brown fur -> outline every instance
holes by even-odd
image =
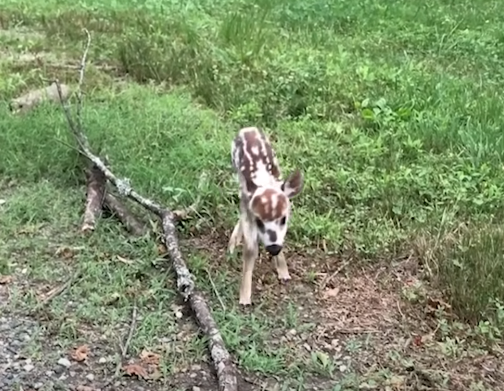
[[[286,215],[288,208],[288,200],[286,196],[281,192],[276,191],[272,189],[266,189],[260,197],[255,197],[252,202],[252,210],[257,217],[264,221],[273,221],[281,218]]]

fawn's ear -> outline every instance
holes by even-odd
[[[292,172],[282,185],[282,190],[288,198],[292,198],[299,194],[302,190],[304,185],[304,180],[303,175],[299,169]]]

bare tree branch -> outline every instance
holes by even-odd
[[[117,217],[131,234],[137,236],[141,236],[145,235],[148,231],[146,225],[141,222],[137,217],[132,214],[120,200],[110,193],[108,191],[105,195],[104,203],[104,207],[106,208]]]
[[[84,214],[84,219],[81,231],[84,232],[94,231],[96,227],[96,220],[100,217],[101,213],[106,190],[106,178],[100,170],[93,164],[90,169],[86,171],[87,182],[86,206]]]
[[[70,128],[80,148],[80,152],[92,162],[117,189],[120,195],[128,197],[159,217],[161,220],[164,234],[163,239],[177,275],[177,287],[180,293],[189,304],[203,332],[209,339],[210,350],[217,376],[220,391],[238,391],[236,373],[230,354],[226,348],[218,328],[207,304],[201,293],[195,287],[192,275],[188,269],[179,248],[175,222],[177,216],[170,210],[134,191],[130,185],[129,179],[118,179],[98,156],[94,155],[91,149],[87,138],[82,130],[81,119],[81,107],[77,109],[76,124],[72,119],[69,108],[61,99],[62,106]],[[89,31],[85,30],[88,37],[86,48],[81,63],[77,106],[81,106],[81,87],[84,76],[86,58],[90,43]],[[61,98],[62,97],[59,81],[55,81]]]
[[[77,90],[77,114],[76,112],[78,123],[81,130],[82,128],[81,116],[82,102],[82,87],[84,79],[85,71],[87,56],[90,46],[91,42],[91,36],[88,30],[84,28],[83,30],[87,36],[87,40],[86,44],[81,61],[80,65],[79,74],[79,80]]]

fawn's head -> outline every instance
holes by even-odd
[[[282,249],[287,230],[291,210],[290,199],[299,194],[303,188],[303,174],[298,170],[293,171],[286,180],[280,180],[280,169],[273,149],[266,135],[259,129],[255,127],[242,128],[233,142],[232,149],[233,164],[238,171],[241,179],[242,193],[246,194],[248,203],[247,208],[252,218],[253,231],[257,232],[258,239],[270,254],[274,256],[279,254]]]
[[[294,197],[300,193],[303,187],[303,177],[300,171],[296,170],[284,181],[276,183],[276,186],[271,185],[267,186],[258,186],[255,190],[249,202],[249,209],[252,213],[254,217],[254,223],[256,225],[259,239],[269,253],[274,256],[278,255],[282,249],[288,226],[291,210],[290,199]]]

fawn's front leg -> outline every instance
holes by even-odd
[[[277,256],[273,257],[278,276],[278,279],[283,281],[284,282],[285,282],[291,279],[288,269],[283,249]]]
[[[239,303],[242,305],[251,305],[252,285],[252,279],[255,262],[258,255],[257,243],[252,243],[245,240],[245,244],[242,257],[243,263],[242,268],[242,279],[240,289],[240,296]]]
[[[240,221],[241,231],[243,235],[244,243],[242,254],[242,279],[240,289],[240,296],[239,303],[242,305],[247,305],[251,304],[252,284],[252,279],[255,260],[257,259],[259,250],[258,247],[258,242],[257,231],[254,225],[249,220],[245,211],[243,211],[240,217]]]

